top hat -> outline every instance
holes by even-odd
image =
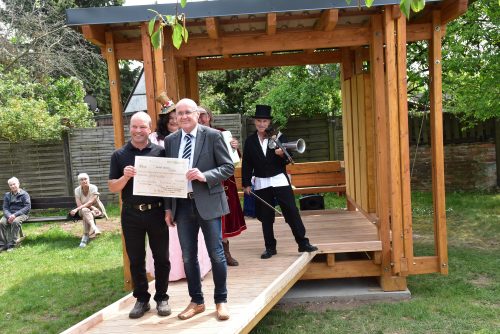
[[[166,92],[163,92],[157,96],[155,100],[162,105],[162,108],[160,114],[161,115],[167,114],[174,110],[176,105],[175,104],[168,96]]]
[[[271,106],[267,105],[256,105],[256,111],[254,116],[252,117],[255,119],[272,119],[271,112]]]

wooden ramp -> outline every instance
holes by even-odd
[[[143,317],[135,320],[128,318],[128,313],[135,303],[135,299],[130,294],[70,328],[62,333],[162,333],[166,332],[185,333],[248,333],[265,315],[307,270],[315,254],[297,253],[297,247],[290,230],[282,218],[277,218],[275,228],[278,255],[266,260],[261,260],[260,255],[264,248],[260,222],[253,219],[247,219],[248,229],[239,236],[231,240],[231,252],[240,263],[240,267],[228,267],[228,306],[232,317],[227,321],[218,321],[215,317],[215,308],[213,300],[213,280],[210,272],[203,281],[203,288],[207,310],[191,319],[183,321],[177,318],[177,314],[184,309],[190,301],[185,280],[170,283],[168,293],[170,297],[169,302],[172,308],[172,316],[160,317],[156,314],[155,302],[151,301],[152,310]],[[359,213],[342,211],[310,211],[302,214],[311,243],[320,246],[320,252],[332,253],[343,252],[376,251],[381,250],[376,227]],[[154,291],[154,284],[150,284],[150,291]]]

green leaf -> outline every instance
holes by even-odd
[[[183,27],[181,24],[177,23],[173,26],[172,40],[173,44],[176,49],[179,49],[182,43],[182,33]]]
[[[374,1],[375,0],[365,0],[365,3],[367,7],[371,7]]]
[[[174,16],[170,15],[164,15],[164,19],[167,23],[169,25],[173,25],[174,23]]]
[[[152,36],[152,32],[153,33],[156,20],[156,17],[153,18],[149,21],[148,26],[149,35]]]
[[[187,0],[181,0],[181,7],[184,8],[186,6],[187,2]]]
[[[185,43],[187,43],[188,39],[188,30],[183,26],[182,32],[182,36],[183,38]]]
[[[162,29],[160,28],[151,35],[151,42],[154,48],[157,49],[161,47],[161,35]]]
[[[425,4],[425,0],[412,0],[411,3],[411,8],[414,12],[418,12],[422,10],[424,8]]]
[[[410,17],[411,5],[411,1],[413,0],[401,0],[400,7],[400,8],[404,15],[408,18]]]

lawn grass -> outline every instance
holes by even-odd
[[[454,193],[447,195],[447,213],[449,246],[449,276],[442,276],[437,274],[413,276],[408,279],[408,286],[412,294],[412,299],[406,302],[369,304],[324,311],[314,311],[301,307],[284,310],[275,307],[254,329],[252,333],[470,333],[500,333],[500,260],[499,253],[500,217],[500,194],[474,193]],[[13,252],[0,254],[0,333],[58,333],[124,296],[123,281],[121,239],[117,229],[113,232],[107,232],[91,242],[84,250],[78,248],[81,223],[54,223],[50,224],[25,224],[23,228],[27,236],[22,245]],[[415,254],[420,255],[433,254],[432,217],[432,196],[427,193],[412,193],[413,217],[415,236]],[[324,197],[327,208],[345,208],[345,198],[329,193]],[[118,210],[117,206],[108,208],[109,215],[117,217]]]
[[[336,308],[321,312],[311,311],[304,307],[299,307],[286,310],[275,308],[253,329],[252,334],[319,333],[393,333],[404,334],[409,333],[500,333],[500,242],[500,194],[484,193],[449,193],[446,198],[449,250],[449,276],[435,274],[412,276],[408,278],[408,287],[412,294],[411,300],[397,303],[379,303]],[[432,194],[415,192],[412,196],[413,222],[416,255],[427,255],[434,254],[433,238]]]
[[[77,248],[80,238],[76,231],[81,232],[81,223],[72,223],[68,232],[68,222],[63,230],[63,224],[25,224],[23,229],[27,237],[21,246],[11,253],[4,252],[0,254],[1,281],[0,290],[0,333],[58,333],[85,318],[126,294],[123,290],[123,279],[121,238],[118,232],[105,233],[89,243],[85,249]]]

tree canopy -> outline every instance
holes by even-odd
[[[39,82],[33,81],[28,70],[18,67],[8,72],[2,72],[3,68],[0,64],[0,125],[0,139],[16,142],[28,139],[46,141],[59,139],[63,131],[73,127],[89,127],[94,126],[93,114],[82,100],[85,94],[81,81],[73,77],[53,79],[47,78],[47,82]]]

